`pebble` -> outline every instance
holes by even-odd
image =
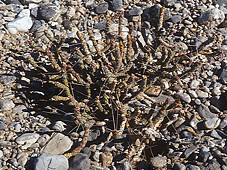
[[[225,129],[223,128],[227,127],[227,117],[225,118],[224,118],[221,122],[219,126],[220,129]]]
[[[91,167],[89,158],[86,154],[80,153],[79,153],[77,154],[71,159],[70,158],[69,165],[69,170],[90,170],[90,165]]]
[[[5,100],[0,100],[0,110],[5,111],[7,111],[12,109],[16,106],[15,105],[12,100],[7,99]]]
[[[188,158],[191,154],[197,150],[197,146],[194,146],[194,145],[190,147],[185,150],[184,154],[185,158]]]
[[[189,170],[199,170],[201,169],[197,166],[193,165],[187,165],[186,169]]]
[[[22,136],[17,137],[15,141],[17,141],[15,142],[21,145],[23,145],[24,150],[25,149],[29,147],[37,141],[40,136],[39,134],[35,133],[25,133],[21,135]]]
[[[186,166],[183,164],[178,162],[174,164],[173,169],[174,170],[186,170]]]
[[[176,23],[180,23],[182,21],[182,17],[179,15],[175,15],[171,17],[172,22],[176,24]]]
[[[56,155],[43,153],[37,158],[35,158],[34,163],[34,170],[47,170],[51,169],[60,170],[68,170],[69,168],[68,160],[65,156],[61,155]]]
[[[209,10],[208,10],[201,14],[201,15],[198,19],[198,23],[204,25],[206,25],[210,27],[215,27],[222,23],[224,21],[225,17],[225,16],[224,12],[218,9],[219,8],[214,8]]]
[[[161,87],[159,86],[153,86],[149,88],[145,91],[145,95],[146,94],[150,96],[159,96],[159,95],[161,92]]]
[[[16,77],[12,75],[0,75],[0,83],[4,83],[2,84],[6,85],[10,84],[16,81]]]
[[[193,89],[197,89],[199,87],[200,83],[198,80],[192,80],[192,82],[190,84],[190,88]]]
[[[31,27],[32,27],[33,23],[33,22],[30,16],[30,11],[29,9],[25,9],[21,11],[17,18],[12,21],[7,23],[6,26],[7,30],[12,34],[16,34],[18,31],[27,32],[28,32]]]
[[[222,138],[218,133],[216,130],[212,130],[211,135],[213,137],[217,139],[222,139]]]
[[[112,7],[114,11],[119,11],[123,9],[123,4],[122,0],[112,0]]]
[[[138,16],[142,14],[143,12],[141,9],[141,8],[134,7],[133,9],[129,10],[128,14],[130,15],[128,16]]]
[[[225,84],[227,85],[227,69],[223,69],[223,70],[220,76],[220,80]]]
[[[201,90],[196,90],[196,92],[199,98],[208,98],[209,97],[208,92],[205,92]]]
[[[158,156],[151,158],[151,162],[150,160],[152,166],[155,168],[164,168],[165,167],[167,163],[166,158],[159,156]]]
[[[4,124],[0,122],[0,130],[5,130],[6,128]]]
[[[107,12],[109,6],[107,2],[105,2],[100,4],[95,8],[95,12],[98,14],[103,14]]]
[[[201,104],[198,109],[198,111],[199,115],[203,118],[213,118],[217,117],[217,115],[213,113],[212,113],[208,107],[209,106],[207,106],[203,104]]]
[[[57,121],[57,123],[56,121],[52,127],[53,130],[54,128],[54,130],[62,132],[63,131],[67,128],[63,127],[67,125],[65,123],[61,121]]]
[[[221,92],[220,87],[214,87],[214,89],[212,91],[213,94],[217,96],[220,96],[221,94]]]
[[[64,135],[60,133],[55,133],[57,134],[53,134],[51,138],[46,145],[42,150],[42,152],[48,153],[51,154],[62,154],[69,150],[72,147],[73,143],[69,137]]]
[[[13,113],[18,114],[20,114],[26,111],[28,109],[23,105],[18,105],[13,108]]]
[[[191,98],[189,94],[185,93],[178,92],[177,94],[176,92],[176,96],[178,99],[178,97],[182,100],[187,103],[190,103],[191,102]]]
[[[56,5],[52,4],[44,4],[40,5],[40,6],[38,10],[38,15],[40,18],[46,20],[44,21],[49,21],[56,17],[57,13],[57,9],[58,9]]]
[[[200,105],[201,105],[201,100],[199,99],[195,99],[195,104]]]
[[[207,162],[210,156],[211,156],[210,152],[205,151],[201,150],[199,153],[199,157],[202,162]]]
[[[189,95],[193,98],[197,98],[198,97],[197,93],[193,90],[189,89],[188,91]]]
[[[204,122],[204,128],[207,129],[214,129],[218,127],[221,121],[219,118],[207,118]]]

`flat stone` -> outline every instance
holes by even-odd
[[[199,115],[203,118],[214,118],[218,116],[210,111],[210,110],[206,105],[202,104],[201,104],[198,109],[198,111]]]
[[[69,170],[90,170],[90,161],[89,157],[85,154],[81,153],[76,154],[71,160],[70,158],[69,166]]]
[[[165,167],[167,163],[166,158],[160,156],[156,156],[156,157],[151,158],[151,165],[155,168],[161,168]]]
[[[0,75],[0,83],[4,84],[5,85],[11,84],[12,83],[16,81],[16,77],[12,75]]]
[[[196,92],[199,98],[208,98],[209,97],[208,93],[201,90],[196,90]]]
[[[181,99],[182,100],[187,103],[190,103],[191,102],[191,98],[189,94],[185,93],[178,92],[177,94],[176,92],[176,97]]]
[[[73,143],[69,137],[64,135],[60,133],[55,133],[57,134],[53,134],[53,135],[49,141],[46,145],[42,150],[42,152],[48,153],[51,154],[62,154],[69,150],[73,144]]]
[[[0,100],[0,110],[5,111],[7,111],[12,109],[16,106],[15,105],[12,100],[11,100],[5,99],[7,100]]]
[[[68,160],[65,156],[61,155],[55,155],[43,153],[37,158],[35,158],[34,163],[34,170],[48,170],[52,169],[57,170],[68,170],[69,167]]]
[[[197,151],[197,146],[192,146],[188,148],[187,148],[184,153],[185,158],[188,158],[196,149]]]
[[[107,12],[109,6],[107,2],[105,2],[100,4],[95,8],[95,12],[98,14],[103,14]]]
[[[21,145],[25,145],[24,144],[28,147],[35,143],[38,139],[40,136],[39,134],[35,133],[26,133],[24,134],[20,135],[22,136],[17,137],[15,141],[17,141],[15,142]]]
[[[207,118],[204,122],[204,128],[209,129],[214,129],[218,127],[221,121],[219,118]]]

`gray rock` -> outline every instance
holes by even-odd
[[[5,111],[7,111],[12,109],[16,106],[15,105],[12,100],[11,100],[5,99],[7,100],[0,100],[0,110]]]
[[[189,170],[199,170],[201,169],[197,166],[193,165],[187,165],[186,169]]]
[[[227,1],[225,0],[215,0],[218,5],[219,5],[219,9],[223,11],[226,16],[227,12]]]
[[[212,91],[213,94],[217,96],[220,96],[221,94],[221,92],[220,87],[214,87]]]
[[[195,104],[200,105],[201,105],[201,100],[199,99],[195,99]]]
[[[113,0],[112,3],[112,7],[114,11],[118,11],[123,9],[123,4],[122,0]]]
[[[197,89],[200,84],[201,83],[197,80],[192,80],[192,82],[190,84],[190,88],[193,89]]]
[[[223,69],[223,70],[220,76],[220,80],[224,83],[227,84],[227,69]]]
[[[13,112],[16,114],[21,114],[21,113],[26,111],[28,109],[23,105],[17,105],[17,106],[13,108]]]
[[[42,25],[42,22],[38,20],[35,20],[33,23],[33,25],[30,30],[30,32],[34,32],[38,30]]]
[[[185,93],[178,92],[177,94],[176,92],[176,96],[178,99],[178,97],[182,100],[187,103],[190,103],[191,102],[191,98],[189,94]]]
[[[71,147],[73,143],[69,137],[64,135],[60,133],[55,133],[51,138],[44,148],[43,147],[42,152],[48,153],[51,154],[62,154],[69,150]]]
[[[38,16],[47,21],[49,21],[53,19],[55,16],[56,18],[57,13],[57,9],[58,9],[56,5],[52,4],[43,4],[42,6],[41,4],[38,10]]]
[[[176,23],[180,23],[182,21],[182,17],[179,15],[175,15],[171,17],[172,22],[176,24]]]
[[[65,20],[62,22],[62,26],[63,25],[65,29],[70,29],[71,28],[71,24],[72,24],[70,20]]]
[[[197,151],[197,146],[194,146],[194,145],[190,147],[185,150],[184,154],[185,158],[188,158],[196,149]]]
[[[221,121],[221,122],[219,126],[220,129],[224,129],[227,125],[227,117],[225,118]]]
[[[203,118],[214,118],[218,116],[210,111],[210,110],[206,105],[202,104],[201,104],[198,109],[198,111],[199,115]]]
[[[42,153],[39,157],[35,159],[34,164],[34,170],[48,170],[52,169],[57,170],[68,170],[69,167],[68,160],[65,156],[61,155],[54,155],[50,154]]]
[[[173,170],[186,170],[186,166],[183,164],[177,162],[177,163],[174,164]]]
[[[103,14],[107,12],[109,6],[107,2],[105,2],[100,4],[95,8],[95,12],[98,14]]]
[[[128,14],[131,16],[138,16],[142,14],[143,12],[141,9],[141,8],[134,7],[133,9],[129,10]]]
[[[10,84],[16,81],[16,77],[12,75],[0,75],[0,83],[4,83],[2,84],[6,85]]]
[[[195,129],[197,129],[197,124],[201,121],[196,118],[192,118],[190,122],[190,126],[194,128]]]
[[[156,156],[156,157],[151,158],[151,165],[155,168],[161,168],[165,167],[167,163],[166,158],[160,156]]]
[[[218,9],[219,8],[214,8],[212,9],[211,9],[201,14],[201,15],[198,19],[198,23],[204,25],[210,26],[211,27],[215,27],[222,23],[224,21],[225,17],[225,16],[224,12]]]
[[[74,158],[70,160],[69,165],[69,170],[90,170],[90,162],[89,157],[85,154],[81,153],[77,153],[79,154],[75,154],[77,155],[73,157]]]
[[[0,130],[5,130],[6,128],[4,124],[0,122]]]
[[[23,134],[21,136],[17,137],[15,141],[19,144],[22,145],[23,145],[23,149],[26,149],[36,142],[40,136],[39,134],[35,133],[27,133]]]
[[[222,139],[222,137],[218,134],[216,130],[212,130],[211,135],[213,137],[217,139]]]
[[[88,156],[89,158],[91,154],[91,149],[88,147],[84,147],[82,150],[82,152]]]
[[[204,122],[204,128],[207,129],[214,129],[218,127],[221,121],[219,118],[207,118]]]

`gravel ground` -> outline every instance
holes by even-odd
[[[0,169],[28,169],[43,170],[47,169],[66,170],[103,170],[113,169],[126,170],[133,169],[214,170],[227,170],[227,147],[226,143],[227,133],[227,22],[227,3],[223,0],[186,0],[182,1],[174,0],[146,1],[132,0],[74,0],[0,0]],[[57,107],[51,103],[53,95],[61,95],[63,90],[57,90],[40,76],[42,71],[51,75],[56,67],[53,61],[49,57],[53,46],[57,47],[60,43],[60,39],[64,40],[61,44],[61,54],[76,62],[73,65],[83,81],[94,83],[97,87],[91,88],[91,97],[84,97],[80,89],[75,88],[75,99],[87,101],[92,114],[87,115],[84,125],[78,113],[72,113],[62,105]],[[95,63],[92,67],[98,70],[106,67],[95,65],[102,60],[94,60],[97,55],[102,49],[102,55],[107,57],[106,62],[108,66],[107,70],[102,70],[100,75],[89,74],[83,75],[85,64],[78,64],[80,57],[94,57],[90,60]],[[125,91],[120,91],[120,97],[115,97],[119,94],[117,88],[111,86],[126,83],[134,76],[135,82],[126,92],[125,97],[131,100],[123,100],[121,96]],[[104,84],[113,76],[123,72],[127,73],[130,78],[125,82],[120,77],[111,81],[109,90]],[[103,108],[104,104],[99,105],[99,98],[95,97],[99,88],[101,89],[98,96],[102,102],[106,94],[113,95],[112,101],[108,98],[110,109]],[[119,60],[112,59],[108,55],[118,53],[118,49],[124,57],[119,65]],[[145,82],[153,83],[148,89]],[[127,105],[126,114],[121,113]],[[92,122],[92,125],[87,128],[87,122]],[[116,72],[106,73],[113,68]],[[73,153],[73,149],[76,153],[71,155],[65,153]],[[147,90],[137,90],[143,87]]]

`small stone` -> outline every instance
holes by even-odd
[[[17,114],[21,114],[21,113],[26,111],[28,109],[23,105],[17,105],[17,106],[13,108],[13,113]]]
[[[214,8],[212,9],[211,9],[201,14],[201,15],[198,19],[198,23],[204,25],[210,26],[211,27],[215,27],[222,23],[224,21],[225,17],[225,16],[224,12],[218,9],[219,8]]]
[[[19,31],[26,32],[28,32],[30,28],[31,28],[33,24],[32,20],[30,16],[30,11],[29,9],[25,9],[21,11],[17,18],[10,22],[6,24],[6,26],[8,30],[11,34],[15,34]]]
[[[199,98],[208,98],[209,97],[208,92],[205,92],[201,90],[197,90],[196,92]]]
[[[42,152],[48,153],[51,154],[62,154],[69,150],[71,147],[73,143],[68,136],[66,136],[60,133],[55,133],[57,134],[54,134],[46,145],[42,150]]]
[[[191,102],[191,98],[187,93],[183,93],[180,92],[176,93],[176,95],[177,99],[178,97],[182,100],[187,103],[190,103]]]
[[[0,100],[0,110],[5,111],[7,111],[12,109],[16,106],[15,105],[12,100],[11,100],[5,99],[7,100]]]
[[[43,4],[42,6],[41,4],[38,10],[38,16],[39,16],[43,19],[47,21],[49,21],[53,19],[57,14],[57,6],[56,6],[53,4]]]
[[[0,130],[5,130],[6,128],[3,123],[0,122]]]
[[[227,69],[223,69],[223,70],[220,76],[220,80],[225,84],[227,84]]]
[[[133,9],[129,10],[128,14],[131,16],[138,16],[142,14],[143,12],[140,8],[134,7]]]
[[[151,158],[151,165],[155,168],[161,168],[165,167],[167,163],[166,158],[160,156],[156,156],[156,157]]]
[[[184,153],[185,158],[188,158],[193,152],[197,150],[197,146],[192,146],[188,148],[187,148]]]
[[[199,99],[195,99],[195,104],[200,105],[201,105],[201,100]]]
[[[2,84],[6,85],[10,84],[16,81],[16,77],[11,75],[0,75],[0,83],[4,83]]]
[[[112,7],[114,11],[119,11],[123,9],[123,4],[122,0],[113,0],[112,3]]]
[[[69,168],[68,160],[65,156],[61,155],[55,155],[43,153],[37,158],[35,158],[34,163],[34,170],[47,170],[51,169],[60,170],[68,170]]]
[[[71,160],[70,158],[69,166],[69,170],[90,170],[90,162],[89,158],[86,154],[80,153],[76,154]]]
[[[196,92],[194,90],[190,90],[189,88],[188,92],[192,98],[197,98],[198,97]]]
[[[209,129],[214,129],[218,127],[221,121],[219,118],[207,118],[204,122],[204,128]]]
[[[91,154],[91,149],[88,147],[84,147],[82,150],[82,152],[88,156],[89,158]]]
[[[190,88],[193,89],[197,89],[200,84],[201,83],[197,80],[192,80],[192,82],[190,84]]]
[[[176,23],[180,23],[182,20],[181,16],[179,15],[175,15],[171,17],[172,22],[176,24]]]
[[[33,23],[32,28],[31,26],[30,32],[34,32],[38,30],[42,25],[42,22],[38,20],[35,20]]]
[[[192,118],[190,122],[190,126],[194,128],[195,129],[197,129],[197,124],[201,121],[196,118]]]
[[[182,138],[192,139],[193,136],[191,132],[185,131],[183,131],[179,134],[181,134]]]
[[[95,8],[95,12],[98,14],[103,14],[107,12],[109,6],[107,2],[105,2],[100,4]]]
[[[217,96],[220,96],[221,94],[221,92],[220,87],[214,87],[214,89],[212,91],[213,94]]]
[[[25,145],[24,144],[28,147],[29,147],[37,141],[40,136],[39,134],[35,133],[26,133],[16,138],[16,142],[21,145]]]
[[[109,152],[105,153],[102,153],[101,155],[102,165],[105,167],[109,167],[111,164],[113,160],[113,157],[111,153]]]
[[[67,125],[65,123],[61,121],[56,121],[58,122],[55,122],[52,128],[53,129],[57,131],[60,131],[61,132],[65,130],[67,128],[63,127]]]
[[[217,139],[222,139],[222,137],[218,134],[216,130],[212,130],[211,135],[213,137]]]
[[[219,126],[220,129],[224,129],[227,125],[227,117],[225,118],[221,121],[221,122]]]
[[[186,170],[186,166],[183,164],[177,162],[177,163],[174,164],[173,170]]]
[[[201,117],[206,118],[214,118],[218,116],[210,111],[210,110],[206,105],[202,104],[201,104],[198,109],[198,112]]]
[[[189,170],[199,170],[201,169],[197,166],[193,165],[187,165],[186,169]]]

